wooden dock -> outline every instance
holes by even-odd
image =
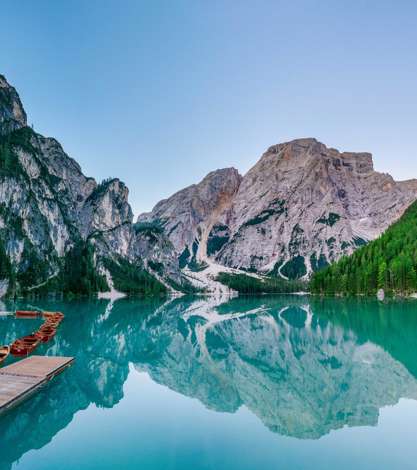
[[[0,413],[4,412],[28,398],[57,375],[62,372],[74,362],[74,358],[68,357],[38,356],[31,356],[27,358],[0,369]]]

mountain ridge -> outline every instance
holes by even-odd
[[[43,136],[27,126],[27,116],[17,92],[0,74],[0,273],[0,294],[20,294],[26,291],[38,292],[38,285],[44,290],[81,290],[86,293],[107,289],[108,274],[115,275],[115,286],[132,292],[195,291],[195,287],[224,291],[216,280],[220,272],[278,276],[284,279],[307,279],[314,273],[381,235],[417,198],[417,180],[397,182],[389,175],[375,171],[371,153],[342,152],[326,146],[314,138],[302,138],[268,147],[254,166],[243,176],[233,166],[212,171],[198,183],[188,186],[156,204],[152,211],[138,215],[136,223],[128,200],[129,190],[117,177],[99,183],[84,175],[79,164],[67,154],[56,139]],[[77,256],[85,257],[78,271],[71,267]],[[83,279],[78,284],[73,277]]]
[[[187,239],[178,244],[178,233],[174,242],[180,259],[190,263],[194,260],[207,261],[207,257],[222,266],[237,269],[275,275],[290,279],[308,277],[313,272],[335,261],[344,255],[353,253],[357,247],[377,237],[402,215],[405,210],[417,197],[417,179],[397,183],[390,175],[374,171],[372,154],[365,152],[343,152],[327,147],[314,138],[302,138],[269,147],[254,166],[236,184],[226,206],[217,208],[215,218],[212,210],[205,220],[194,219],[192,225],[187,228]],[[183,201],[179,197],[185,193],[179,192],[157,204],[152,211],[145,215],[148,222],[163,219],[166,226],[172,228],[179,221],[175,215]],[[173,240],[172,235],[168,229],[166,235]]]
[[[147,272],[145,290],[173,290],[170,283],[180,286],[189,284],[181,273],[168,241],[162,232],[139,231],[134,228],[132,210],[128,202],[128,187],[116,177],[98,184],[93,178],[84,176],[78,163],[66,154],[61,145],[56,139],[42,136],[27,126],[26,114],[16,90],[1,75],[0,82],[0,244],[1,260],[0,269],[3,275],[1,294],[18,295],[26,291],[37,292],[36,286],[41,286],[45,291],[66,289],[71,292],[88,293],[106,289],[106,274],[112,266],[119,273],[122,264],[126,279],[132,276],[133,271]],[[75,255],[84,257],[78,271],[72,267]],[[157,273],[147,264],[160,265],[163,260],[163,268]],[[117,279],[116,284],[123,285],[123,279]]]

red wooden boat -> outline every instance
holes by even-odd
[[[10,347],[6,345],[7,346],[4,346],[0,347],[0,364],[4,362],[8,356],[10,352]]]
[[[61,322],[61,320],[50,318],[48,318],[44,323],[45,325],[55,327],[53,328],[58,328],[60,326]]]
[[[46,332],[55,331],[56,333],[56,328],[52,326],[47,324],[43,324],[39,329],[38,331],[42,331]]]
[[[17,340],[11,344],[10,350],[11,354],[15,356],[25,356],[29,354],[30,352],[30,348],[26,344],[19,340]]]
[[[50,327],[57,328],[60,326],[60,321],[55,320],[51,319],[47,319],[43,325]]]
[[[10,351],[12,355],[18,356],[22,356],[30,354],[35,348],[39,345],[40,341],[34,334],[32,334],[16,340],[11,346]]]
[[[39,340],[42,343],[46,343],[52,339],[55,336],[56,332],[56,331],[51,332],[51,333],[44,331],[37,331],[35,334],[35,335]]]
[[[40,312],[36,311],[17,310],[16,313],[16,317],[25,318],[35,318],[39,316],[40,316]]]
[[[64,318],[64,314],[60,312],[54,312],[44,311],[42,314],[43,318],[52,318],[61,320]]]
[[[35,333],[35,337],[41,341],[41,342],[45,343],[49,341],[54,337],[56,333],[56,329],[51,327],[44,327],[46,328],[41,328]]]
[[[49,316],[43,317],[46,321],[50,320],[57,321],[61,322],[63,319],[63,317],[59,315],[51,315]]]

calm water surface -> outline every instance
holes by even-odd
[[[178,299],[168,302],[131,300],[55,303],[36,303],[37,307],[62,310],[66,317],[54,341],[38,349],[39,354],[76,356],[76,364],[26,403],[0,418],[0,468],[37,470],[98,469],[214,469],[417,469],[417,303],[411,301],[382,304],[372,301],[315,300],[293,297],[249,297],[220,302],[198,299]],[[0,318],[0,343],[8,342],[37,328],[37,321]]]

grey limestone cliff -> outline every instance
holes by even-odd
[[[219,170],[209,175],[198,185],[192,186],[157,204],[152,212],[140,217],[150,221],[160,221],[167,235],[174,244],[181,261],[189,262],[193,255],[203,260],[208,258],[222,266],[291,278],[307,277],[310,273],[336,260],[377,237],[402,215],[405,210],[417,197],[417,181],[396,182],[392,177],[375,171],[371,154],[343,152],[327,147],[311,137],[269,147],[256,164],[241,178],[234,169]],[[211,193],[207,200],[206,185],[216,175],[216,184],[210,185]]]
[[[92,264],[97,273],[103,272],[103,260],[110,258],[116,261],[123,259],[139,269],[146,269],[148,254],[152,261],[162,263],[164,267],[160,269],[159,278],[163,283],[165,277],[172,279],[179,286],[183,281],[173,249],[166,249],[171,244],[162,232],[156,238],[136,230],[133,224],[133,214],[128,201],[128,188],[117,178],[98,183],[93,179],[85,176],[77,162],[67,155],[60,144],[55,139],[42,136],[27,126],[26,114],[16,90],[10,86],[4,77],[0,77],[0,262],[2,294],[6,293],[12,282],[15,290],[34,289],[60,274],[63,269],[66,255],[76,246],[92,246]],[[169,266],[169,273],[165,271],[165,266]]]

